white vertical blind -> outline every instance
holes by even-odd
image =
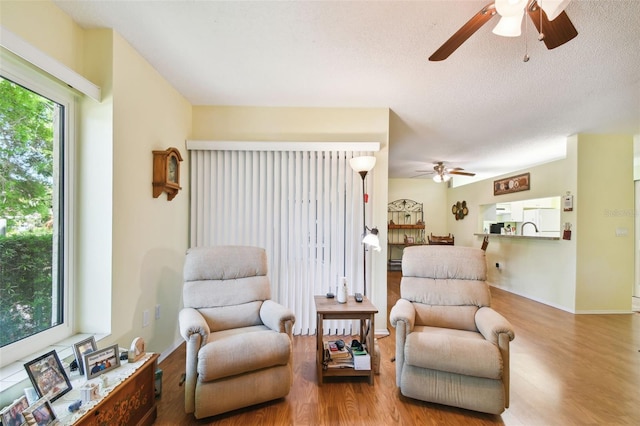
[[[340,144],[345,148],[364,147],[367,151],[340,150],[329,144],[324,144],[325,150],[312,150],[307,142],[292,147],[290,143],[283,150],[254,149],[242,150],[238,148],[241,143],[234,143],[223,149],[211,149],[196,141],[189,141],[191,169],[191,246],[228,245],[252,245],[266,248],[272,292],[272,298],[293,310],[296,316],[294,334],[316,334],[316,318],[313,296],[334,292],[338,277],[347,276],[351,292],[363,292],[363,247],[360,242],[364,228],[362,221],[362,179],[349,167],[349,159],[361,155],[372,155],[372,151],[377,150],[377,144]],[[357,321],[326,321],[324,329],[333,334],[346,334],[358,332]],[[366,178],[367,187],[372,188],[373,170]],[[367,218],[372,217],[367,204]]]

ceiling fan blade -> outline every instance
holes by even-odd
[[[420,171],[419,170],[417,175],[411,176],[411,178],[415,178],[423,176],[425,176],[433,174],[433,172],[426,172],[420,173]]]
[[[475,176],[475,173],[467,172],[459,170],[450,170],[446,173],[453,175],[473,176]]]
[[[466,23],[438,49],[429,57],[429,61],[441,61],[447,58],[457,49],[480,28],[496,14],[495,6],[493,2],[484,7]]]
[[[579,34],[564,10],[553,21],[549,21],[545,12],[540,7],[537,2],[533,2],[527,8],[527,12],[539,33],[544,34],[543,41],[548,49],[553,49],[571,40]]]

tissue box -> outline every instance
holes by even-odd
[[[370,370],[371,368],[371,358],[369,354],[365,354],[367,355],[361,355],[355,356],[353,357],[354,365],[354,369],[357,370]]]

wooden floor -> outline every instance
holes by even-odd
[[[315,355],[315,341],[313,336],[294,336],[294,383],[290,394],[283,399],[230,413],[198,421],[184,413],[183,388],[178,385],[184,369],[184,344],[159,365],[163,372],[163,392],[158,404],[157,425],[386,425],[394,424],[449,425],[636,425],[640,424],[640,314],[618,315],[573,315],[497,289],[492,289],[493,307],[511,321],[517,335],[511,346],[511,405],[501,416],[483,414],[409,399],[401,396],[395,385],[395,365],[391,360],[395,350],[394,329],[390,328],[391,336],[378,339],[382,356],[380,373],[371,387],[363,378],[337,379],[318,388],[316,378]],[[389,310],[398,298],[400,272],[388,272],[388,298]]]

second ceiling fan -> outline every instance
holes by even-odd
[[[526,11],[533,22],[539,34],[538,39],[543,41],[548,49],[553,49],[567,42],[576,37],[578,33],[564,10],[571,0],[496,0],[484,7],[466,23],[437,50],[429,57],[429,61],[441,61],[447,58],[480,28],[497,14],[502,17],[492,32],[498,35],[513,37],[520,35],[522,19]]]
[[[449,181],[452,175],[475,176],[475,173],[468,172],[461,168],[446,168],[443,162],[435,162],[434,164],[433,171],[427,170],[418,170],[417,172],[422,175],[427,174],[434,174],[433,179],[436,182],[440,183]]]

